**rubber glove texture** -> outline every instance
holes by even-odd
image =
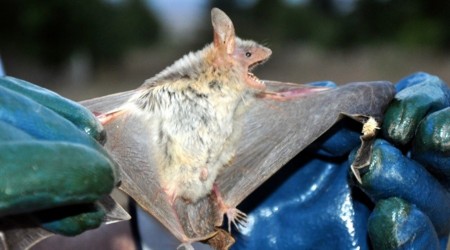
[[[102,127],[91,113],[83,107],[48,90],[18,79],[10,77],[1,77],[0,82],[0,158],[0,219],[9,219],[26,214],[33,213],[32,217],[45,228],[53,232],[66,235],[76,235],[87,229],[98,227],[102,221],[106,212],[93,202],[110,193],[118,179],[116,165],[99,143],[105,141],[105,133]]]
[[[259,188],[240,205],[241,210],[248,212],[248,228],[242,228],[233,249],[353,249],[357,248],[368,249],[367,234],[367,220],[370,210],[363,202],[355,199],[352,187],[347,181],[348,177],[348,168],[347,157],[351,150],[358,146],[360,141],[361,124],[349,119],[343,119],[284,167]],[[319,86],[334,86],[329,82],[319,82],[313,84]]]
[[[449,145],[449,91],[447,86],[440,78],[424,73],[416,73],[401,80],[396,86],[398,93],[386,112],[385,122],[373,147],[373,153],[370,166],[362,170],[363,181],[361,185],[357,184],[349,169],[360,143],[361,125],[349,119],[342,120],[292,161],[240,205],[243,211],[249,212],[249,226],[241,230],[233,249],[445,249],[449,232],[450,218],[450,201],[448,191]]]
[[[386,140],[377,140],[374,144],[371,164],[363,175],[361,189],[377,204],[369,219],[369,234],[374,249],[445,249],[450,229],[450,196],[449,192],[450,134],[450,111],[448,107],[450,102],[450,90],[446,83],[437,77],[421,72],[409,76],[401,80],[396,86],[398,92],[393,102],[388,108],[382,128],[383,135]],[[354,158],[352,154],[350,161]]]

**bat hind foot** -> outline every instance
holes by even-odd
[[[242,227],[246,227],[248,222],[247,219],[247,215],[241,211],[234,207],[231,207],[226,204],[225,203],[217,186],[214,183],[213,190],[213,191],[216,197],[219,208],[222,213],[226,215],[228,223],[228,232],[232,233],[231,232],[231,224],[233,224],[238,231]]]
[[[225,213],[227,217],[228,223],[228,230],[231,234],[231,225],[232,223],[239,232],[239,227],[246,227],[248,222],[247,219],[247,215],[241,211],[236,208],[227,208]]]

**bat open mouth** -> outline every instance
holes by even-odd
[[[247,72],[247,82],[249,86],[253,88],[258,89],[264,90],[266,87],[265,83],[257,77],[252,73],[251,72]]]
[[[265,90],[266,88],[266,84],[252,73],[253,69],[267,61],[272,53],[270,49],[261,46],[257,46],[257,49],[254,50],[253,53],[248,53],[249,55],[246,54],[249,58],[246,60],[248,64],[246,80],[249,87],[259,90]],[[255,46],[257,45],[252,45]]]
[[[261,80],[252,73],[251,70],[264,63],[267,61],[267,57],[265,60],[261,60],[254,63],[248,67],[247,76],[247,83],[250,87],[261,90],[265,90],[266,89],[266,85],[263,80]]]

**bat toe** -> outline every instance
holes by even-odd
[[[228,223],[228,230],[231,234],[231,225],[232,223],[239,232],[240,227],[247,227],[247,223],[248,223],[247,219],[247,215],[241,211],[236,208],[227,208],[225,213],[227,217]]]

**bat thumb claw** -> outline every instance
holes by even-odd
[[[114,110],[107,113],[102,114],[98,114],[94,112],[95,115],[102,125],[105,125],[116,118],[121,115],[124,111],[120,109],[116,109],[118,110]]]

